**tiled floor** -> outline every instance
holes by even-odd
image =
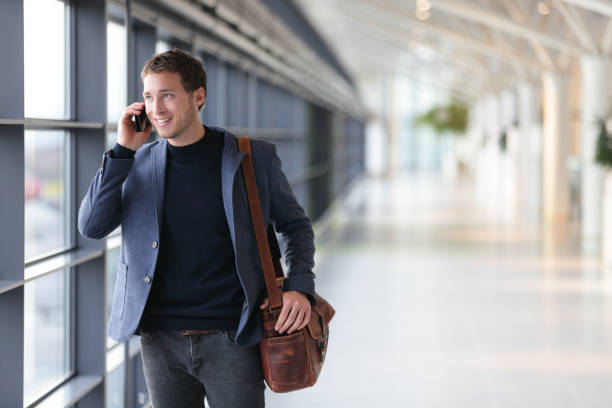
[[[612,272],[603,271],[596,256],[581,254],[576,225],[541,228],[535,225],[512,224],[497,215],[491,202],[478,202],[471,185],[450,183],[435,175],[403,177],[392,182],[370,180],[358,185],[334,226],[318,242],[317,290],[331,302],[338,312],[333,321],[328,357],[319,383],[313,388],[289,394],[267,394],[267,407],[555,407],[612,407]]]

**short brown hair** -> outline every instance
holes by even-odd
[[[203,88],[207,96],[207,82],[205,69],[200,61],[188,53],[177,48],[158,54],[153,55],[151,59],[146,62],[141,72],[141,79],[144,83],[145,76],[150,73],[171,72],[179,73],[182,85],[187,92],[193,92],[201,87]],[[205,105],[203,104],[197,107],[199,111]]]

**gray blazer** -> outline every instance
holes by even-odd
[[[84,237],[101,240],[121,224],[122,242],[108,331],[109,336],[118,341],[124,341],[136,333],[154,277],[159,249],[165,188],[165,175],[167,156],[167,140],[158,139],[141,147],[132,159],[119,159],[111,157],[110,150],[104,153],[102,163],[81,203],[78,218],[78,230]],[[274,144],[252,138],[252,149],[259,195],[265,224],[273,222],[277,231],[282,233],[287,242],[286,259],[288,271],[283,290],[296,290],[314,297],[314,235],[310,221],[297,201],[284,174]],[[236,343],[242,346],[254,345],[262,338],[259,305],[265,295],[264,281],[251,222],[244,182],[240,165],[244,154],[239,152],[235,136],[221,128],[213,128],[225,134],[221,175],[223,203],[233,245],[237,270],[246,298],[237,330]]]

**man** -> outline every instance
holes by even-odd
[[[240,167],[244,154],[238,151],[236,137],[223,129],[205,126],[198,119],[198,112],[204,105],[206,97],[206,75],[201,63],[185,52],[175,49],[154,56],[145,65],[141,73],[144,102],[136,102],[125,108],[118,124],[118,143],[103,155],[102,165],[95,176],[79,210],[78,227],[83,236],[100,240],[121,224],[122,243],[109,325],[109,336],[123,342],[133,334],[140,334],[145,378],[154,408],[203,407],[205,396],[211,408],[264,407],[264,386],[258,344],[262,336],[260,310],[266,307],[264,280],[249,212],[245,186]],[[264,222],[272,222],[287,240],[288,277],[284,280],[283,307],[275,328],[280,333],[291,333],[304,327],[310,319],[310,309],[314,299],[314,236],[310,221],[294,197],[272,144],[259,140],[252,140],[253,159]],[[152,125],[140,132],[135,130],[131,116],[141,114],[143,108]],[[154,126],[159,138],[151,143],[144,144]]]

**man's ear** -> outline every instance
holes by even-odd
[[[195,94],[197,106],[204,104],[206,98],[206,94],[204,89],[202,86],[195,91]]]

